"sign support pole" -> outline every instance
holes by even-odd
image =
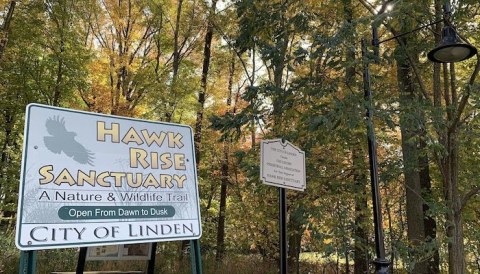
[[[197,240],[191,240],[190,242],[190,246],[191,264],[192,274],[202,274],[202,268],[201,255],[200,246],[200,242],[197,238]]]
[[[36,251],[21,251],[20,258],[20,263],[19,274],[35,274],[36,272]]]
[[[280,252],[280,274],[287,274],[287,238],[286,215],[287,210],[286,207],[286,193],[285,188],[279,188],[279,226],[280,236],[279,240]]]
[[[288,266],[287,260],[288,260],[287,222],[286,188],[295,190],[304,191],[306,187],[305,158],[306,153],[283,138],[279,139],[267,140],[261,140],[261,154],[260,177],[265,184],[278,187],[279,215],[279,252],[280,250],[279,267],[279,274],[287,274]]]
[[[87,253],[87,247],[81,247],[79,253],[78,262],[77,260],[76,274],[83,274],[85,266],[86,259]]]
[[[155,242],[153,243],[152,244],[151,249],[150,260],[148,261],[147,274],[154,274],[155,263],[156,255],[157,243]]]

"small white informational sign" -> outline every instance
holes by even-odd
[[[35,104],[27,105],[22,165],[19,195],[16,242],[17,247],[22,250],[31,250],[165,241],[199,239],[202,232],[192,130],[189,126],[98,114]]]
[[[305,160],[305,153],[286,140],[284,143],[281,139],[274,139],[272,140],[263,140],[261,143],[261,158],[260,173],[262,181],[266,184],[278,187],[291,189],[295,190],[304,191],[306,187]]]
[[[88,247],[87,253],[86,260],[90,261],[107,260],[149,260],[151,256],[152,243],[138,243],[136,244],[108,245]]]

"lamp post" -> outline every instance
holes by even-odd
[[[365,39],[362,39],[361,48],[362,46],[363,78],[364,98],[366,102],[366,111],[369,163],[373,210],[376,257],[373,262],[375,266],[375,274],[388,274],[390,262],[385,257],[384,236],[382,224],[381,203],[379,188],[377,159],[375,135],[373,123],[373,112],[374,106],[372,100],[371,81],[369,67],[370,60]],[[446,22],[442,32],[442,42],[427,54],[429,60],[438,63],[448,63],[459,62],[470,58],[477,54],[477,49],[469,44],[460,43],[457,33],[455,29],[450,22],[451,13],[449,3],[444,6],[444,18],[438,21],[423,25],[411,31],[403,33],[381,41],[379,41],[376,27],[372,26],[372,44],[374,47],[374,54],[378,57],[378,48],[380,44],[403,36],[418,31],[427,27],[442,22]],[[386,4],[390,2],[388,1],[381,7],[381,13],[385,10]]]
[[[369,61],[367,55],[367,48],[365,39],[362,39],[362,43],[363,77],[364,98],[366,102],[366,109],[367,131],[368,142],[369,162],[370,176],[372,197],[374,224],[376,258],[374,261],[376,274],[387,274],[390,262],[385,259],[384,235],[382,226],[381,201],[379,191],[376,146],[375,135],[373,123],[373,110],[372,95],[370,83]]]

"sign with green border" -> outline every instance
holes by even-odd
[[[16,244],[19,249],[28,250],[89,246],[111,244],[124,244],[148,242],[198,239],[202,235],[192,129],[188,126],[92,113],[30,103],[27,107],[24,135],[24,143],[18,209]]]

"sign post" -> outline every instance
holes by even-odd
[[[86,247],[81,247],[79,252],[77,264],[76,269],[76,274],[83,274],[85,266],[85,264],[88,248]]]
[[[19,274],[35,274],[36,272],[36,251],[22,251],[20,257],[20,261]]]
[[[85,112],[36,104],[31,104],[27,106],[17,220],[16,245],[22,251],[44,249],[153,242],[179,240],[198,240],[202,234],[192,129],[185,125],[157,122]]]
[[[192,274],[202,274],[202,268],[201,255],[200,246],[200,242],[197,238],[197,240],[191,240],[190,243],[191,266],[192,270]]]
[[[279,239],[280,253],[280,274],[287,274],[287,254],[288,246],[287,239],[286,216],[287,212],[286,207],[286,188],[300,191],[304,191],[306,187],[305,162],[305,153],[301,150],[290,143],[281,139],[276,139],[272,140],[265,140],[261,142],[261,156],[260,175],[264,184],[275,186],[279,188],[279,229],[280,235]]]
[[[279,240],[280,252],[280,274],[287,274],[288,245],[287,234],[287,227],[286,216],[287,212],[286,201],[286,192],[285,188],[279,187],[279,230],[280,236]]]

